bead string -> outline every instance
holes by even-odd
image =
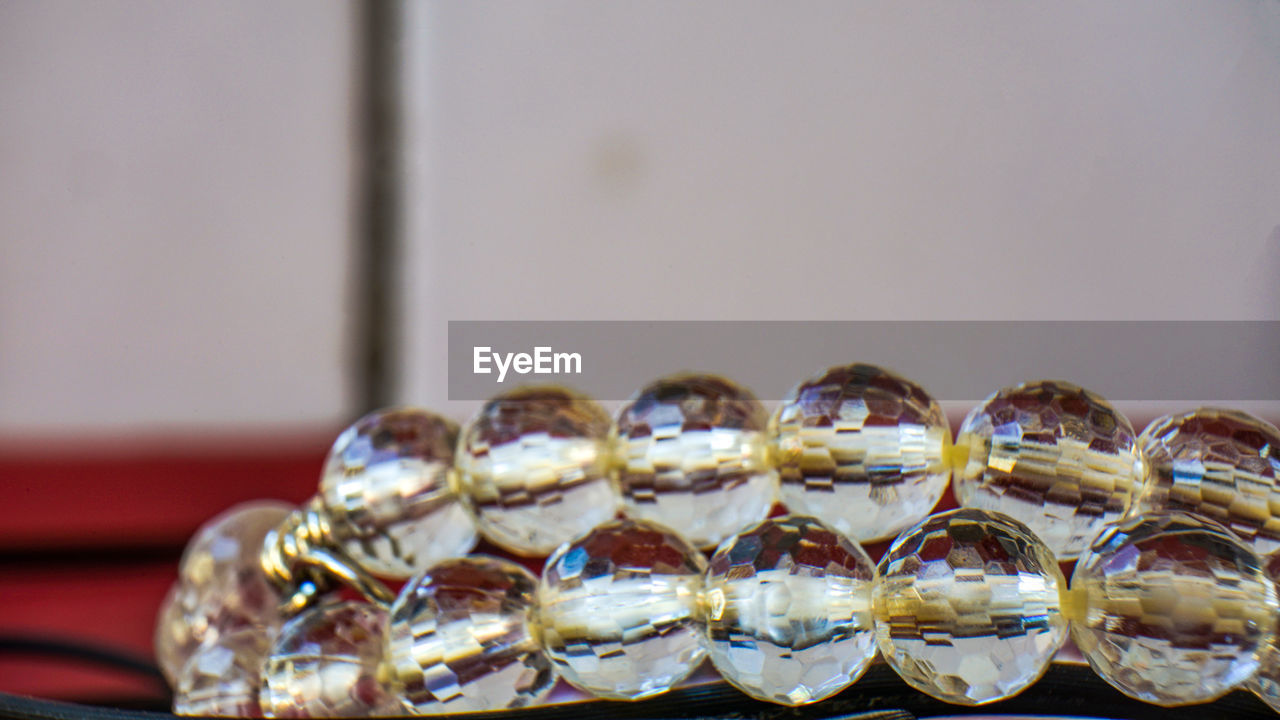
[[[890,664],[912,685],[943,701],[974,705],[1009,697],[1037,680],[1066,634],[1066,626],[1070,623],[1078,644],[1095,649],[1085,655],[1102,677],[1125,693],[1163,706],[1214,699],[1248,680],[1254,692],[1275,707],[1279,695],[1269,673],[1279,674],[1272,649],[1277,602],[1274,585],[1263,574],[1263,565],[1255,551],[1211,519],[1180,514],[1176,511],[1203,509],[1166,503],[1166,507],[1143,507],[1146,512],[1164,513],[1140,517],[1133,513],[1121,524],[1097,524],[1101,533],[1078,566],[1070,588],[1058,572],[1053,555],[1025,520],[978,507],[913,520],[914,524],[900,533],[877,571],[874,568],[859,580],[857,573],[819,576],[826,600],[792,600],[790,605],[768,608],[768,601],[756,610],[771,612],[798,628],[817,624],[839,625],[838,641],[828,639],[823,662],[831,662],[834,649],[850,637],[877,635],[877,643],[866,644],[840,660],[846,664],[827,682],[800,682],[790,693],[777,690],[777,678],[812,669],[787,666],[787,660],[802,664],[804,661],[793,659],[801,654],[787,643],[795,641],[794,637],[771,643],[769,639],[738,633],[747,639],[736,641],[738,655],[757,653],[769,667],[782,668],[758,681],[740,676],[740,670],[711,653],[717,667],[732,684],[761,699],[793,705],[819,701],[855,681],[874,656],[877,645]],[[432,643],[446,642],[441,639],[448,631],[478,648],[477,659],[496,649],[478,638],[492,628],[461,608],[452,620],[432,590],[439,576],[477,574],[481,582],[473,587],[502,588],[493,598],[483,593],[480,602],[498,603],[507,618],[498,624],[525,639],[513,643],[521,649],[517,652],[510,647],[496,648],[511,662],[524,663],[523,686],[497,688],[497,681],[482,677],[440,685],[442,675],[452,677],[448,657],[455,657],[462,651],[441,648],[435,664],[415,668],[402,657],[376,657],[365,674],[401,685],[422,680],[424,690],[418,694],[429,699],[425,706],[404,699],[403,709],[414,712],[485,710],[535,703],[545,697],[555,674],[544,657],[553,656],[557,671],[577,688],[602,697],[647,697],[670,688],[695,669],[711,641],[705,638],[707,620],[724,609],[724,589],[703,587],[713,575],[699,550],[671,529],[648,520],[608,522],[596,528],[579,528],[548,562],[540,582],[511,561],[481,560],[484,563],[499,563],[493,567],[484,565],[484,573],[471,566],[478,561],[437,559],[403,589],[398,598],[366,568],[366,563],[385,559],[364,557],[359,528],[335,527],[335,515],[327,504],[322,482],[322,492],[266,533],[257,566],[281,590],[283,618],[296,616],[282,633],[289,636],[290,628],[306,624],[311,616],[328,612],[332,616],[332,605],[318,604],[336,586],[350,587],[390,616],[384,620],[391,623],[391,636],[410,602],[407,599],[419,594],[426,610],[404,616],[400,625],[431,627],[424,636],[415,630],[408,635],[422,642],[406,646],[411,654]],[[1234,663],[1219,649],[1216,656],[1178,648],[1178,637],[1169,638],[1167,648],[1161,648],[1170,658],[1162,671],[1157,663],[1117,651],[1125,642],[1141,646],[1143,639],[1118,636],[1115,628],[1123,624],[1127,615],[1108,604],[1113,600],[1123,605],[1152,599],[1142,593],[1175,592],[1180,583],[1190,598],[1218,611],[1236,614],[1222,619],[1207,616],[1209,624],[1232,627],[1232,632],[1220,633],[1214,639],[1235,654]],[[922,661],[927,666],[931,660],[912,656],[913,651],[896,652],[898,630],[917,623],[927,633],[923,653],[939,653],[936,648],[970,644],[967,633],[978,632],[976,637],[994,637],[992,653],[1008,638],[1035,638],[1046,633],[1058,639],[1041,644],[1040,656],[1030,661],[1025,653],[1021,656],[1031,666],[1014,681],[987,683],[989,689],[955,692],[954,687],[966,683],[964,670],[935,673],[938,677],[924,677],[917,671]],[[794,517],[793,515],[761,522],[759,517],[739,529],[721,544],[711,563],[714,564],[726,552],[742,552],[748,541],[755,547],[755,563],[735,566],[740,574],[749,566],[773,579],[761,582],[761,587],[780,587],[777,570],[759,558],[792,556],[788,562],[795,562],[795,551],[833,553],[850,568],[859,566],[858,554],[871,567],[864,551],[849,539],[844,532],[829,525],[829,518]],[[544,624],[551,607],[547,600],[563,590],[552,581],[555,565],[579,552],[589,566],[590,561],[612,563],[613,570],[596,579],[595,589],[572,600],[588,612],[571,624],[590,626],[593,622],[603,622],[610,612],[627,611],[625,621],[641,625],[628,625],[631,639],[608,651],[603,659],[590,648],[590,641],[577,641],[578,645],[558,647],[553,636],[557,626]],[[926,611],[932,611],[910,588],[932,581],[895,571],[885,576],[895,551],[925,537],[948,544],[949,551],[940,557],[956,558],[960,567],[952,568],[951,591],[981,586],[984,590],[1005,594],[962,610],[950,609],[960,615],[986,615],[987,630],[961,627],[954,624],[956,617],[925,617]],[[586,437],[592,453],[579,452],[584,462],[569,471],[577,472],[580,480],[584,471],[590,476],[590,468],[604,468],[606,486],[625,470],[629,461],[625,444],[613,429],[614,436],[607,440],[601,432],[600,413],[590,406],[595,403],[564,389],[522,389],[492,400],[480,416],[488,411],[501,420],[512,421],[511,407],[546,405],[550,397],[555,412],[580,422],[575,426],[579,439]],[[756,456],[765,458],[763,466],[753,470],[774,473],[788,462],[788,456],[778,448],[778,418],[802,401],[804,387],[822,387],[822,381],[832,377],[843,378],[847,389],[850,378],[888,380],[893,391],[887,391],[902,407],[909,399],[926,409],[937,404],[914,384],[870,365],[834,368],[824,376],[801,386],[775,415],[770,440]],[[1121,440],[1128,423],[1097,396],[1064,383],[1034,383],[998,392],[971,413],[961,430],[962,437],[984,409],[998,406],[1010,396],[1025,404],[1025,397],[1037,398],[1043,407],[1084,403],[1092,421],[1107,427],[1107,411],[1120,420],[1113,423]],[[430,514],[437,514],[452,503],[462,502],[482,534],[496,540],[476,507],[481,504],[468,494],[476,490],[467,484],[466,475],[476,471],[462,461],[469,435],[482,422],[474,420],[458,441],[458,463],[433,460],[435,475],[428,473],[425,488],[438,496]],[[755,403],[754,397],[719,377],[708,380],[706,376],[678,376],[661,380],[638,394],[619,417],[646,402],[646,392],[656,387],[669,395],[673,388],[685,390],[684,399],[700,396],[704,404]],[[617,535],[628,538],[635,534],[665,538],[654,547],[654,556],[665,558],[660,562],[668,570],[674,556],[687,565],[689,572],[657,572],[658,565],[637,564],[634,557],[622,564],[610,560],[608,553],[593,555],[592,548]],[[378,434],[380,421],[396,413],[407,413],[427,427],[417,434],[448,436],[458,431],[450,422],[421,411],[393,410],[370,415],[341,436],[330,457],[330,466],[346,438],[346,449],[362,436],[369,438]],[[1099,559],[1114,557],[1118,552],[1149,558],[1155,569],[1147,576],[1127,578],[1125,582],[1136,583],[1133,597],[1108,598],[1107,593],[1116,592],[1105,572],[1097,578],[1086,573],[1107,564]],[[678,672],[658,673],[653,666],[627,659],[628,649],[647,657],[654,649],[635,650],[655,641],[661,645],[687,629],[697,645],[683,650],[688,654]],[[961,473],[974,459],[972,442],[950,442],[950,431],[943,415],[939,423],[946,433],[935,457],[947,475]],[[1270,482],[1269,492],[1275,492],[1275,471],[1280,471],[1280,434],[1274,428],[1238,412],[1231,417],[1271,433],[1271,441],[1256,448],[1259,458],[1270,459],[1275,470],[1263,480]],[[624,575],[645,575],[651,591],[657,588],[641,607],[631,607],[616,598],[613,585],[632,587],[637,582],[629,578],[624,583],[598,579]],[[1216,586],[1206,588],[1191,579],[1194,564],[1218,562],[1222,577],[1218,579],[1236,589],[1218,598]],[[814,612],[826,612],[834,599],[858,605],[850,599],[865,591],[865,606],[856,620],[855,612],[844,618],[844,625],[819,617]],[[974,554],[991,553],[993,547],[1015,545],[1023,550],[992,561],[1003,570],[986,570],[980,562],[976,568],[959,561]],[[306,706],[305,714],[324,715],[326,711],[340,710],[341,714],[359,714],[362,711],[387,711],[388,705],[347,703],[338,708],[319,704]],[[203,706],[183,705],[182,698],[193,694],[182,687],[184,672],[191,663],[171,672],[179,685],[175,710],[204,713],[219,709],[217,702],[206,702]],[[873,586],[883,590],[890,582],[899,583],[897,592],[874,604],[877,616],[889,612],[883,609],[892,605],[891,623],[866,617],[873,609],[870,594]],[[638,677],[622,677],[605,672],[600,679],[582,671],[589,665],[604,667],[620,656],[624,662],[614,664],[642,674]],[[932,558],[922,563],[937,565],[940,550],[926,542],[916,555],[907,558],[907,564],[921,565],[921,558]],[[752,426],[751,412],[747,412],[748,420],[731,429],[742,435],[759,434],[762,438],[765,431],[757,416]],[[883,401],[873,390],[885,384],[863,383],[857,387],[860,399],[872,404]],[[1172,607],[1172,615],[1161,616],[1158,612],[1148,620],[1169,624],[1176,636],[1179,613],[1187,608]],[[1148,477],[1144,492],[1163,486],[1150,478],[1159,479],[1159,473],[1149,467],[1138,468],[1139,478]],[[347,468],[340,480],[347,483],[360,483],[366,468]],[[1048,602],[1033,613],[1021,613],[1019,604],[1028,597]],[[1218,419],[1213,409],[1186,414],[1182,425],[1194,425],[1199,417]],[[189,651],[198,656],[202,648],[218,645],[217,633],[211,633]],[[533,454],[543,458],[554,453],[550,443],[542,432],[541,445],[533,448]],[[312,678],[326,676],[324,667],[317,666],[289,671]],[[635,547],[649,547],[628,542],[615,541],[613,552],[635,553]],[[1198,679],[1199,688],[1187,689],[1179,676],[1191,672]],[[350,622],[340,617],[322,617],[329,632],[335,631],[335,623]],[[1200,553],[1193,562],[1170,555],[1169,547],[1182,553]],[[1150,465],[1152,451],[1144,447],[1142,455],[1133,450],[1143,466]],[[512,547],[510,541],[501,542],[509,551],[531,551],[532,548]],[[1220,679],[1211,670],[1225,663],[1228,667]],[[985,446],[989,454],[997,443],[988,434]],[[958,661],[981,665],[980,659],[964,660],[964,652],[957,656]],[[605,633],[598,638],[604,644],[617,643]],[[921,427],[918,422],[899,421],[899,426]],[[1169,425],[1167,418],[1152,424],[1155,429]],[[1032,456],[1036,448],[1025,444],[1021,450]],[[1039,597],[1022,588],[1042,588]],[[1164,547],[1164,551],[1144,550],[1148,545]],[[1215,547],[1215,554],[1200,552],[1206,546]],[[774,501],[770,494],[760,517]],[[834,587],[849,595],[831,596]],[[350,658],[331,662],[351,666]],[[818,572],[819,568],[806,565],[804,572]],[[537,407],[531,414],[548,412],[546,407]],[[1161,672],[1173,678],[1162,685]],[[262,701],[263,710],[279,710]],[[709,600],[709,594],[721,593],[717,601]],[[1127,441],[1136,447],[1130,428]],[[980,493],[971,493],[970,500],[981,499]],[[565,498],[574,490],[566,483]],[[1234,575],[1226,575],[1229,566],[1236,568]],[[163,639],[164,624],[158,634],[158,643]],[[1128,478],[1122,476],[1115,485],[1123,485]],[[655,677],[643,677],[644,672],[653,672]],[[683,622],[689,627],[672,630]],[[1136,495],[1137,482],[1129,490]],[[394,655],[395,639],[389,641]],[[1257,678],[1249,679],[1260,666]],[[904,474],[903,465],[898,466],[899,475]],[[1077,475],[1077,488],[1084,483]],[[662,657],[672,655],[667,647]],[[1048,559],[1034,562],[1033,556]],[[656,624],[671,621],[660,629]],[[467,684],[477,687],[468,693]],[[604,426],[607,432],[609,422],[606,416]],[[783,547],[790,541],[791,552]],[[1060,472],[1057,482],[1067,475]],[[983,685],[970,680],[969,685]],[[899,446],[899,463],[903,452]],[[1051,585],[1052,592],[1042,590]]]

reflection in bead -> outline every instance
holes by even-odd
[[[1219,522],[1248,542],[1261,554],[1268,554],[1280,549],[1280,430],[1268,423],[1241,411],[1213,408],[1202,408],[1190,412],[1162,417],[1152,422],[1137,440],[1147,466],[1147,475],[1138,499],[1135,514],[1164,511],[1185,511]]]
[[[1061,560],[1076,558],[1105,524],[1117,521],[1129,508],[1142,480],[1142,465],[1130,422],[1099,395],[1061,381],[1039,381],[1001,390],[972,410],[962,423],[956,443],[957,455],[968,458],[954,480],[957,499],[962,506],[1001,511],[1028,525]]]
[[[1258,666],[1257,652],[1273,640],[1278,598],[1252,550],[1223,527],[1184,513],[1132,518],[1105,530],[1076,564],[1071,586],[1084,606],[1084,616],[1073,623],[1072,637],[1094,670],[1109,683],[1132,698],[1166,706],[1210,701],[1248,680]]]
[[[407,578],[441,559],[463,555],[475,544],[475,528],[447,484],[459,431],[453,422],[415,407],[381,409],[360,419],[339,436],[328,455],[320,485],[320,497],[335,534],[348,553],[370,571],[388,577]]]
[[[999,513],[974,509],[960,509],[932,516],[900,534],[881,561],[873,594],[877,637],[881,654],[908,684],[938,699],[955,704],[976,705],[1011,697],[1038,680],[1067,635],[1067,619],[1061,614],[1060,590],[1066,585],[1053,554],[1025,525]]]
[[[707,614],[705,630],[710,657],[723,677],[749,695],[762,700],[791,705],[815,702],[839,692],[860,677],[877,653],[871,608],[871,589],[876,571],[866,552],[816,519],[800,516],[769,519],[724,542],[710,560],[704,587]]]
[[[174,690],[173,712],[178,715],[226,717],[260,717],[259,695],[263,662],[274,636],[274,632],[248,628],[225,633],[203,642],[180,671]]]
[[[891,537],[929,514],[944,492],[951,477],[947,456],[951,443],[950,426],[938,403],[918,385],[889,371],[871,365],[855,364],[832,368],[794,388],[776,412],[772,423],[781,477],[781,499],[791,512],[815,516],[856,541],[866,542]]]
[[[567,388],[539,385],[506,392],[488,401],[463,432],[457,458],[460,495],[486,539],[522,555],[546,555],[562,543],[615,516],[620,499],[613,483],[607,446],[610,418],[595,401]]]
[[[219,634],[246,629],[277,629],[283,621],[279,611],[280,594],[263,572],[259,558],[266,534],[287,516],[292,507],[282,502],[255,501],[235,506],[206,523],[194,536],[184,552],[179,569],[179,578],[166,599],[158,618],[154,637],[156,655],[162,670],[172,685],[179,670],[198,645],[215,641]]]
[[[509,561],[482,555],[440,562],[404,587],[392,608],[389,630],[389,659],[395,674],[397,687],[409,711],[419,714],[441,714],[516,708],[539,703],[552,688],[555,678],[550,661],[544,656],[533,634],[537,579],[524,568]]]
[[[635,699],[663,693],[689,675],[705,657],[697,608],[706,561],[691,543],[664,527],[648,521],[624,520],[608,523],[558,549],[545,565],[539,592],[543,647],[566,681],[587,692],[603,698]]]
[[[378,678],[378,669],[383,657],[387,613],[378,607],[362,602],[347,601],[308,609],[285,624],[265,660],[263,670],[263,689],[260,702],[265,717],[359,717],[398,715],[403,711],[399,700]]]
[[[623,465],[619,477],[625,512],[629,517],[652,520],[681,530],[684,536],[700,547],[712,547],[742,527],[765,518],[773,504],[777,493],[777,475],[767,462],[767,416],[762,405],[749,391],[723,378],[711,375],[680,374],[663,378],[641,389],[619,412],[617,426],[618,453]]]

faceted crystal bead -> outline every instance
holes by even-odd
[[[398,715],[403,713],[398,699],[377,676],[383,659],[387,612],[366,602],[347,601],[309,608],[285,624],[265,660],[263,671],[263,689],[260,702],[264,717],[358,717]]]
[[[395,675],[396,686],[409,710],[417,714],[443,714],[496,710],[538,704],[552,688],[556,676],[533,635],[536,606],[537,578],[514,562],[485,556],[473,556],[441,562],[403,588],[392,608],[389,635],[389,659]]]
[[[954,481],[957,499],[962,506],[1001,511],[1028,525],[1062,561],[1077,557],[1105,525],[1117,521],[1128,509],[1141,483],[1142,465],[1130,422],[1099,395],[1061,381],[1039,381],[1001,390],[973,409],[963,421],[956,443],[957,456],[966,459]]]
[[[545,565],[539,592],[543,647],[566,681],[587,692],[603,698],[636,699],[663,693],[689,675],[705,657],[697,602],[707,562],[693,545],[670,530],[651,521],[623,520],[605,524],[558,549]]]
[[[710,656],[717,669],[730,683],[757,699],[794,706],[819,701],[844,689],[860,677],[877,653],[871,606],[871,590],[876,568],[863,549],[814,518],[790,516],[766,520],[725,541],[711,558],[705,580],[706,634]]]
[[[260,717],[259,698],[263,662],[274,637],[274,630],[266,631],[254,628],[244,628],[206,639],[194,653],[180,672],[174,690],[173,712],[178,715],[226,717]]]
[[[1066,584],[1051,552],[1024,524],[998,513],[975,509],[960,509],[929,517],[898,537],[880,563],[873,596],[878,644],[882,655],[907,683],[935,698],[954,704],[978,705],[1014,696],[1039,678],[1066,637],[1068,624],[1060,609],[1060,592]]]
[[[486,538],[516,554],[545,556],[560,544],[615,516],[620,499],[612,479],[608,450],[609,416],[596,402],[570,389],[552,386],[535,386],[508,391],[488,401],[462,434],[458,454],[458,479],[462,498]]]
[[[156,655],[162,670],[172,684],[193,650],[202,643],[215,641],[219,634],[245,629],[276,629],[284,621],[279,611],[281,595],[264,573],[259,559],[266,534],[287,516],[293,507],[281,502],[256,501],[235,506],[203,525],[187,546],[179,566],[179,578],[159,613],[155,635]]]
[[[1252,550],[1223,527],[1184,513],[1133,518],[1106,529],[1078,561],[1072,579],[1072,590],[1083,607],[1082,617],[1073,622],[1072,637],[1097,674],[1126,695],[1157,705],[1170,706],[1214,700],[1247,680],[1258,667],[1258,652],[1273,641],[1278,604],[1276,592]]]
[[[939,404],[917,384],[877,366],[857,364],[832,368],[794,388],[775,413],[772,424],[781,481],[781,499],[791,512],[815,516],[856,541],[865,542],[891,537],[928,515],[944,492],[951,477],[948,455],[951,444],[951,429]]]
[[[1248,542],[1262,555],[1280,550],[1280,431],[1275,426],[1241,411],[1213,408],[1202,408],[1186,413],[1162,417],[1152,422],[1137,440],[1147,466],[1147,475],[1136,504],[1138,512],[1184,511],[1217,521]]]
[[[335,536],[351,556],[374,574],[406,579],[441,559],[465,555],[475,543],[475,528],[449,487],[448,476],[452,468],[458,429],[455,423],[421,409],[402,407],[379,410],[360,419],[338,437],[328,456],[320,484],[320,496]]]
[[[629,517],[652,520],[679,530],[699,547],[712,547],[738,530],[767,516],[777,493],[777,473],[769,466],[767,454],[767,416],[762,405],[749,391],[723,378],[711,375],[681,374],[660,379],[640,390],[620,411],[616,425],[618,449],[623,465],[619,477],[625,512]]]
[[[158,666],[170,686],[174,686],[182,668],[199,645],[199,641],[193,636],[181,602],[182,586],[180,582],[175,582],[168,591],[159,611],[154,637],[154,647]]]
[[[1246,686],[1276,712],[1280,714],[1280,624],[1276,629],[1276,636],[1258,652],[1258,668]],[[1280,581],[1280,551],[1264,558],[1264,572],[1273,585]]]

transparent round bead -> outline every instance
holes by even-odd
[[[376,717],[402,714],[402,707],[398,699],[379,678],[379,665],[383,661],[387,618],[387,612],[366,602],[347,601],[309,608],[285,624],[265,660],[263,670],[263,690],[259,701],[264,717]]]
[[[483,555],[442,561],[404,587],[392,607],[389,629],[389,661],[406,708],[417,714],[445,714],[517,708],[541,703],[556,681],[550,661],[544,656],[534,636],[537,579],[517,563]]]
[[[662,378],[641,389],[619,412],[616,426],[617,452],[621,459],[619,479],[625,513],[630,517],[651,520],[681,530],[685,537],[702,548],[712,547],[736,531],[767,516],[777,495],[777,475],[768,461],[767,416],[762,404],[747,390],[722,377],[699,374],[681,374]]]
[[[1142,481],[1142,464],[1130,422],[1099,395],[1063,381],[1038,381],[1000,390],[971,411],[962,423],[956,443],[957,456],[964,459],[953,480],[959,505],[1003,512],[1028,525],[1062,561],[1077,557],[1106,524],[1115,522],[1128,511]]]
[[[1084,611],[1072,625],[1072,638],[1097,674],[1125,694],[1149,703],[1170,706],[1214,700],[1247,680],[1258,667],[1258,652],[1273,641],[1277,601],[1276,589],[1266,577],[1255,553],[1225,528],[1185,513],[1132,518],[1105,530],[1078,561],[1072,579],[1072,590]]]
[[[1251,544],[1258,553],[1267,554],[1280,550],[1280,429],[1240,410],[1202,408],[1190,412],[1162,417],[1152,422],[1139,437],[1138,443],[1146,463],[1146,478],[1136,504],[1135,514],[1168,511],[1184,511],[1217,521]]]
[[[789,705],[817,702],[844,689],[859,678],[877,653],[870,597],[876,569],[863,549],[816,519],[800,516],[767,519],[724,542],[710,560],[705,579],[705,634],[710,657],[721,675],[739,689],[757,699]]]
[[[174,687],[183,666],[198,647],[200,643],[193,635],[181,602],[182,584],[176,581],[166,594],[157,617],[157,622],[154,635],[154,647],[158,666],[170,687]]]
[[[176,715],[227,717],[260,717],[259,696],[263,663],[276,632],[252,628],[243,628],[206,639],[195,651],[179,673],[174,689],[173,711]]]
[[[1024,524],[998,513],[975,509],[960,509],[932,516],[899,535],[880,563],[873,595],[878,647],[887,661],[908,684],[935,698],[954,704],[978,705],[1012,697],[1038,680],[1067,636],[1068,623],[1061,611],[1060,592],[1066,585],[1053,554]]]
[[[199,644],[216,640],[219,634],[246,629],[277,629],[284,619],[278,610],[283,597],[262,570],[260,556],[266,534],[283,520],[293,508],[283,502],[255,501],[238,505],[215,517],[199,529],[185,549],[179,568],[179,577],[159,612],[154,638],[156,657],[163,672],[173,686],[178,672]]]
[[[1275,637],[1258,652],[1258,668],[1245,686],[1276,712],[1280,714],[1280,625],[1277,625]],[[1263,558],[1264,572],[1273,585],[1280,581],[1280,551]]]
[[[608,437],[611,422],[606,412],[593,400],[577,392],[557,386],[530,386],[506,392],[488,401],[462,433],[457,457],[459,493],[485,538],[517,554],[544,556],[566,541],[615,516],[620,498],[611,476]]]
[[[448,477],[452,467],[459,428],[453,422],[418,408],[402,407],[379,410],[360,419],[338,437],[327,458],[318,492],[335,537],[351,556],[374,574],[406,579],[441,559],[465,555],[476,542],[475,527],[450,489]]]
[[[557,550],[544,567],[539,596],[543,648],[563,677],[574,686],[600,698],[637,699],[663,693],[692,673],[705,656],[697,602],[707,561],[691,543],[659,524],[641,520],[619,520],[603,525]]]
[[[791,512],[815,516],[856,541],[867,542],[891,537],[928,515],[945,491],[951,476],[948,455],[951,444],[951,428],[939,404],[917,384],[880,367],[862,364],[833,367],[793,388],[776,412],[771,423],[781,481],[781,499]]]

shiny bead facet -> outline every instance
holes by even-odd
[[[1067,620],[1061,612],[1060,590],[1066,585],[1053,554],[1024,524],[998,513],[974,509],[961,509],[935,515],[900,534],[881,561],[873,595],[878,645],[886,660],[908,684],[933,697],[953,704],[976,705],[1011,697],[1038,680],[1067,635]]]
[[[864,542],[891,537],[929,514],[945,490],[951,477],[947,454],[951,444],[950,426],[938,403],[918,385],[889,371],[871,365],[855,364],[832,368],[794,388],[776,412],[772,424],[778,451],[778,464],[781,477],[781,499],[791,512],[815,516],[856,541]]]
[[[320,485],[320,497],[336,538],[352,557],[373,573],[405,579],[442,559],[464,555],[474,545],[476,533],[466,511],[453,495],[448,482],[459,430],[453,422],[420,409],[404,407],[381,410],[361,418],[338,437],[328,456]]]
[[[556,679],[549,660],[544,656],[533,634],[537,578],[516,563],[491,557],[476,556],[442,561],[404,587],[392,608],[389,630],[389,659],[396,677],[395,683],[408,709],[417,714],[443,714],[516,708],[539,703],[551,689]]]
[[[1248,542],[1262,555],[1280,550],[1280,431],[1275,426],[1241,411],[1213,408],[1202,408],[1195,411],[1162,417],[1152,422],[1137,440],[1147,466],[1147,476],[1138,499],[1136,512],[1185,511],[1219,522]]]
[[[615,516],[620,501],[611,476],[608,437],[611,421],[603,409],[592,399],[563,387],[537,386],[508,391],[488,401],[463,432],[457,456],[460,495],[486,539],[521,555],[546,555],[562,543]]]
[[[1083,606],[1083,617],[1073,621],[1072,637],[1096,673],[1126,695],[1151,703],[1168,706],[1211,701],[1246,681],[1258,667],[1258,652],[1273,640],[1278,606],[1276,592],[1252,550],[1223,527],[1184,513],[1133,518],[1106,529],[1076,564],[1071,589]]]
[[[635,699],[663,693],[689,675],[704,658],[697,600],[707,562],[691,543],[666,528],[648,521],[622,520],[603,525],[557,550],[545,566],[539,592],[543,647],[565,680],[588,693],[604,698]]]
[[[178,580],[167,597],[159,615],[155,635],[156,655],[162,670],[172,685],[176,680],[178,672],[201,642],[212,642],[220,634],[246,629],[276,629],[284,620],[279,610],[282,597],[261,568],[260,557],[265,536],[289,514],[293,507],[281,502],[258,501],[237,505],[206,523],[189,542],[180,563]]]
[[[178,715],[226,717],[260,717],[259,696],[263,663],[274,636],[274,631],[246,628],[222,634],[204,641],[180,671],[174,690],[173,712]]]
[[[1061,381],[1039,381],[1001,390],[972,410],[962,423],[956,443],[957,456],[967,459],[954,478],[956,498],[961,505],[1006,513],[1030,527],[1062,561],[1077,557],[1105,525],[1116,521],[1128,510],[1141,483],[1142,465],[1130,422],[1099,395]]]
[[[399,715],[403,712],[400,702],[378,677],[379,665],[383,659],[387,612],[367,603],[349,601],[308,609],[285,624],[265,660],[263,670],[264,685],[260,701],[264,717],[355,717]]]
[[[876,569],[863,549],[814,518],[790,516],[765,520],[722,543],[708,564],[704,590],[708,652],[717,669],[730,683],[757,699],[789,705],[817,702],[840,691],[860,677],[876,654],[870,595]]]
[[[619,412],[617,423],[617,452],[622,462],[619,478],[625,513],[632,518],[652,520],[680,530],[685,537],[699,547],[712,547],[738,530],[767,516],[777,493],[777,473],[769,466],[767,454],[767,416],[762,405],[749,391],[723,378],[711,375],[683,374],[663,378],[641,389]]]

